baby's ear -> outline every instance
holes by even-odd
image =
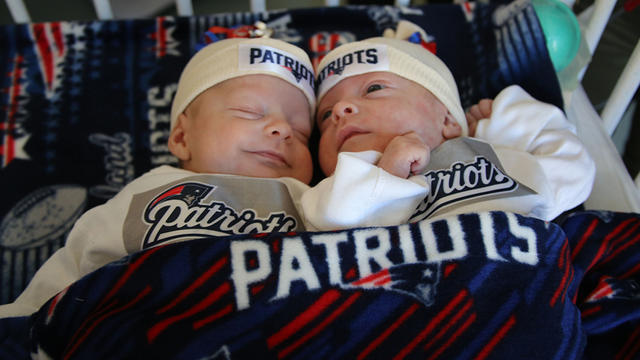
[[[448,110],[444,122],[444,126],[442,132],[443,137],[448,140],[454,138],[458,137],[462,135],[462,127]]]
[[[182,161],[186,161],[190,159],[190,153],[189,148],[187,142],[186,130],[185,125],[188,120],[187,116],[183,113],[181,113],[176,121],[175,125],[171,131],[168,142],[168,146],[171,153],[175,156]]]

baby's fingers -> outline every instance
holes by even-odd
[[[490,118],[492,111],[492,106],[493,100],[489,99],[482,99],[479,103],[472,106],[465,114],[466,119],[468,124],[469,136],[474,136],[476,131],[477,125],[480,120]]]

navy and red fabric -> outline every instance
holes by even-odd
[[[291,358],[310,359],[341,358],[498,359],[511,358],[544,359],[616,358],[633,359],[640,355],[638,327],[640,319],[640,216],[633,214],[586,212],[573,215],[560,225],[502,212],[466,214],[437,221],[425,221],[396,227],[355,229],[332,232],[270,234],[190,241],[148,249],[106,266],[80,280],[46,304],[30,320],[31,347],[54,358],[120,358],[135,355],[154,358]]]

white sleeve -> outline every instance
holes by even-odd
[[[302,214],[305,219],[308,230],[330,230],[364,226],[384,226],[400,224],[406,222],[415,209],[419,202],[427,194],[426,184],[419,175],[406,179],[392,175],[375,165],[382,155],[374,150],[357,153],[340,152],[335,173],[304,193],[301,199]]]
[[[537,192],[541,198],[531,215],[547,220],[551,220],[566,211],[584,202],[590,193],[595,176],[595,165],[585,147],[577,136],[575,128],[567,119],[559,108],[536,100],[518,86],[510,86],[502,91],[494,100],[490,119],[481,120],[478,124],[476,137],[489,142],[494,148],[507,173]]]

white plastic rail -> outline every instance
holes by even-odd
[[[593,13],[585,29],[585,40],[592,54],[595,50],[610,18],[612,12],[617,2],[613,0],[595,0],[593,5],[591,5]]]
[[[112,8],[110,3],[109,0],[93,0],[93,2],[97,17],[101,20],[110,20],[114,18]]]
[[[27,23],[31,21],[27,10],[22,0],[5,0],[5,2],[15,23]]]
[[[176,4],[177,14],[180,16],[190,16],[194,14],[193,8],[191,0],[175,0]]]
[[[636,45],[622,73],[619,77],[613,90],[606,103],[601,115],[605,128],[610,135],[612,135],[640,84],[640,39]]]

